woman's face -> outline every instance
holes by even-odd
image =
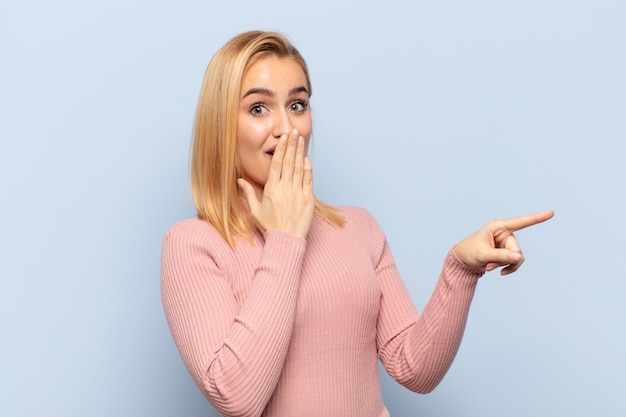
[[[294,59],[269,56],[258,61],[247,70],[242,81],[237,134],[238,148],[243,177],[254,187],[260,196],[268,176],[271,158],[280,137],[296,128],[305,140],[307,148],[312,130],[312,121],[309,106],[309,95],[306,76],[300,65]]]

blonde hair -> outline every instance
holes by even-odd
[[[287,57],[294,60],[301,66],[306,78],[309,95],[312,91],[306,63],[295,47],[281,34],[271,32],[251,31],[239,35],[230,40],[213,56],[206,70],[198,105],[194,127],[190,166],[190,183],[192,196],[198,213],[198,217],[211,223],[231,246],[235,248],[235,237],[240,236],[251,237],[254,226],[248,217],[247,210],[240,202],[236,182],[239,162],[237,144],[237,129],[241,82],[248,68],[260,59],[272,54],[281,58]],[[336,226],[341,226],[345,219],[338,211],[315,198],[315,215]]]

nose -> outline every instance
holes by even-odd
[[[275,138],[280,138],[283,134],[287,134],[292,131],[294,127],[291,121],[289,113],[285,110],[281,110],[283,111],[273,113],[275,117],[273,128],[273,132],[272,133]]]

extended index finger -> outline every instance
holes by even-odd
[[[554,212],[552,210],[548,210],[529,215],[512,218],[502,221],[505,228],[513,232],[544,222],[548,220],[554,216]]]

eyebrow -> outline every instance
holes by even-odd
[[[276,93],[270,89],[264,88],[250,88],[242,97],[242,99],[248,96],[253,94],[257,94],[264,95],[270,97],[275,97]],[[301,92],[304,92],[308,94],[308,89],[304,86],[301,86],[293,88],[289,91],[289,96],[291,96]]]

